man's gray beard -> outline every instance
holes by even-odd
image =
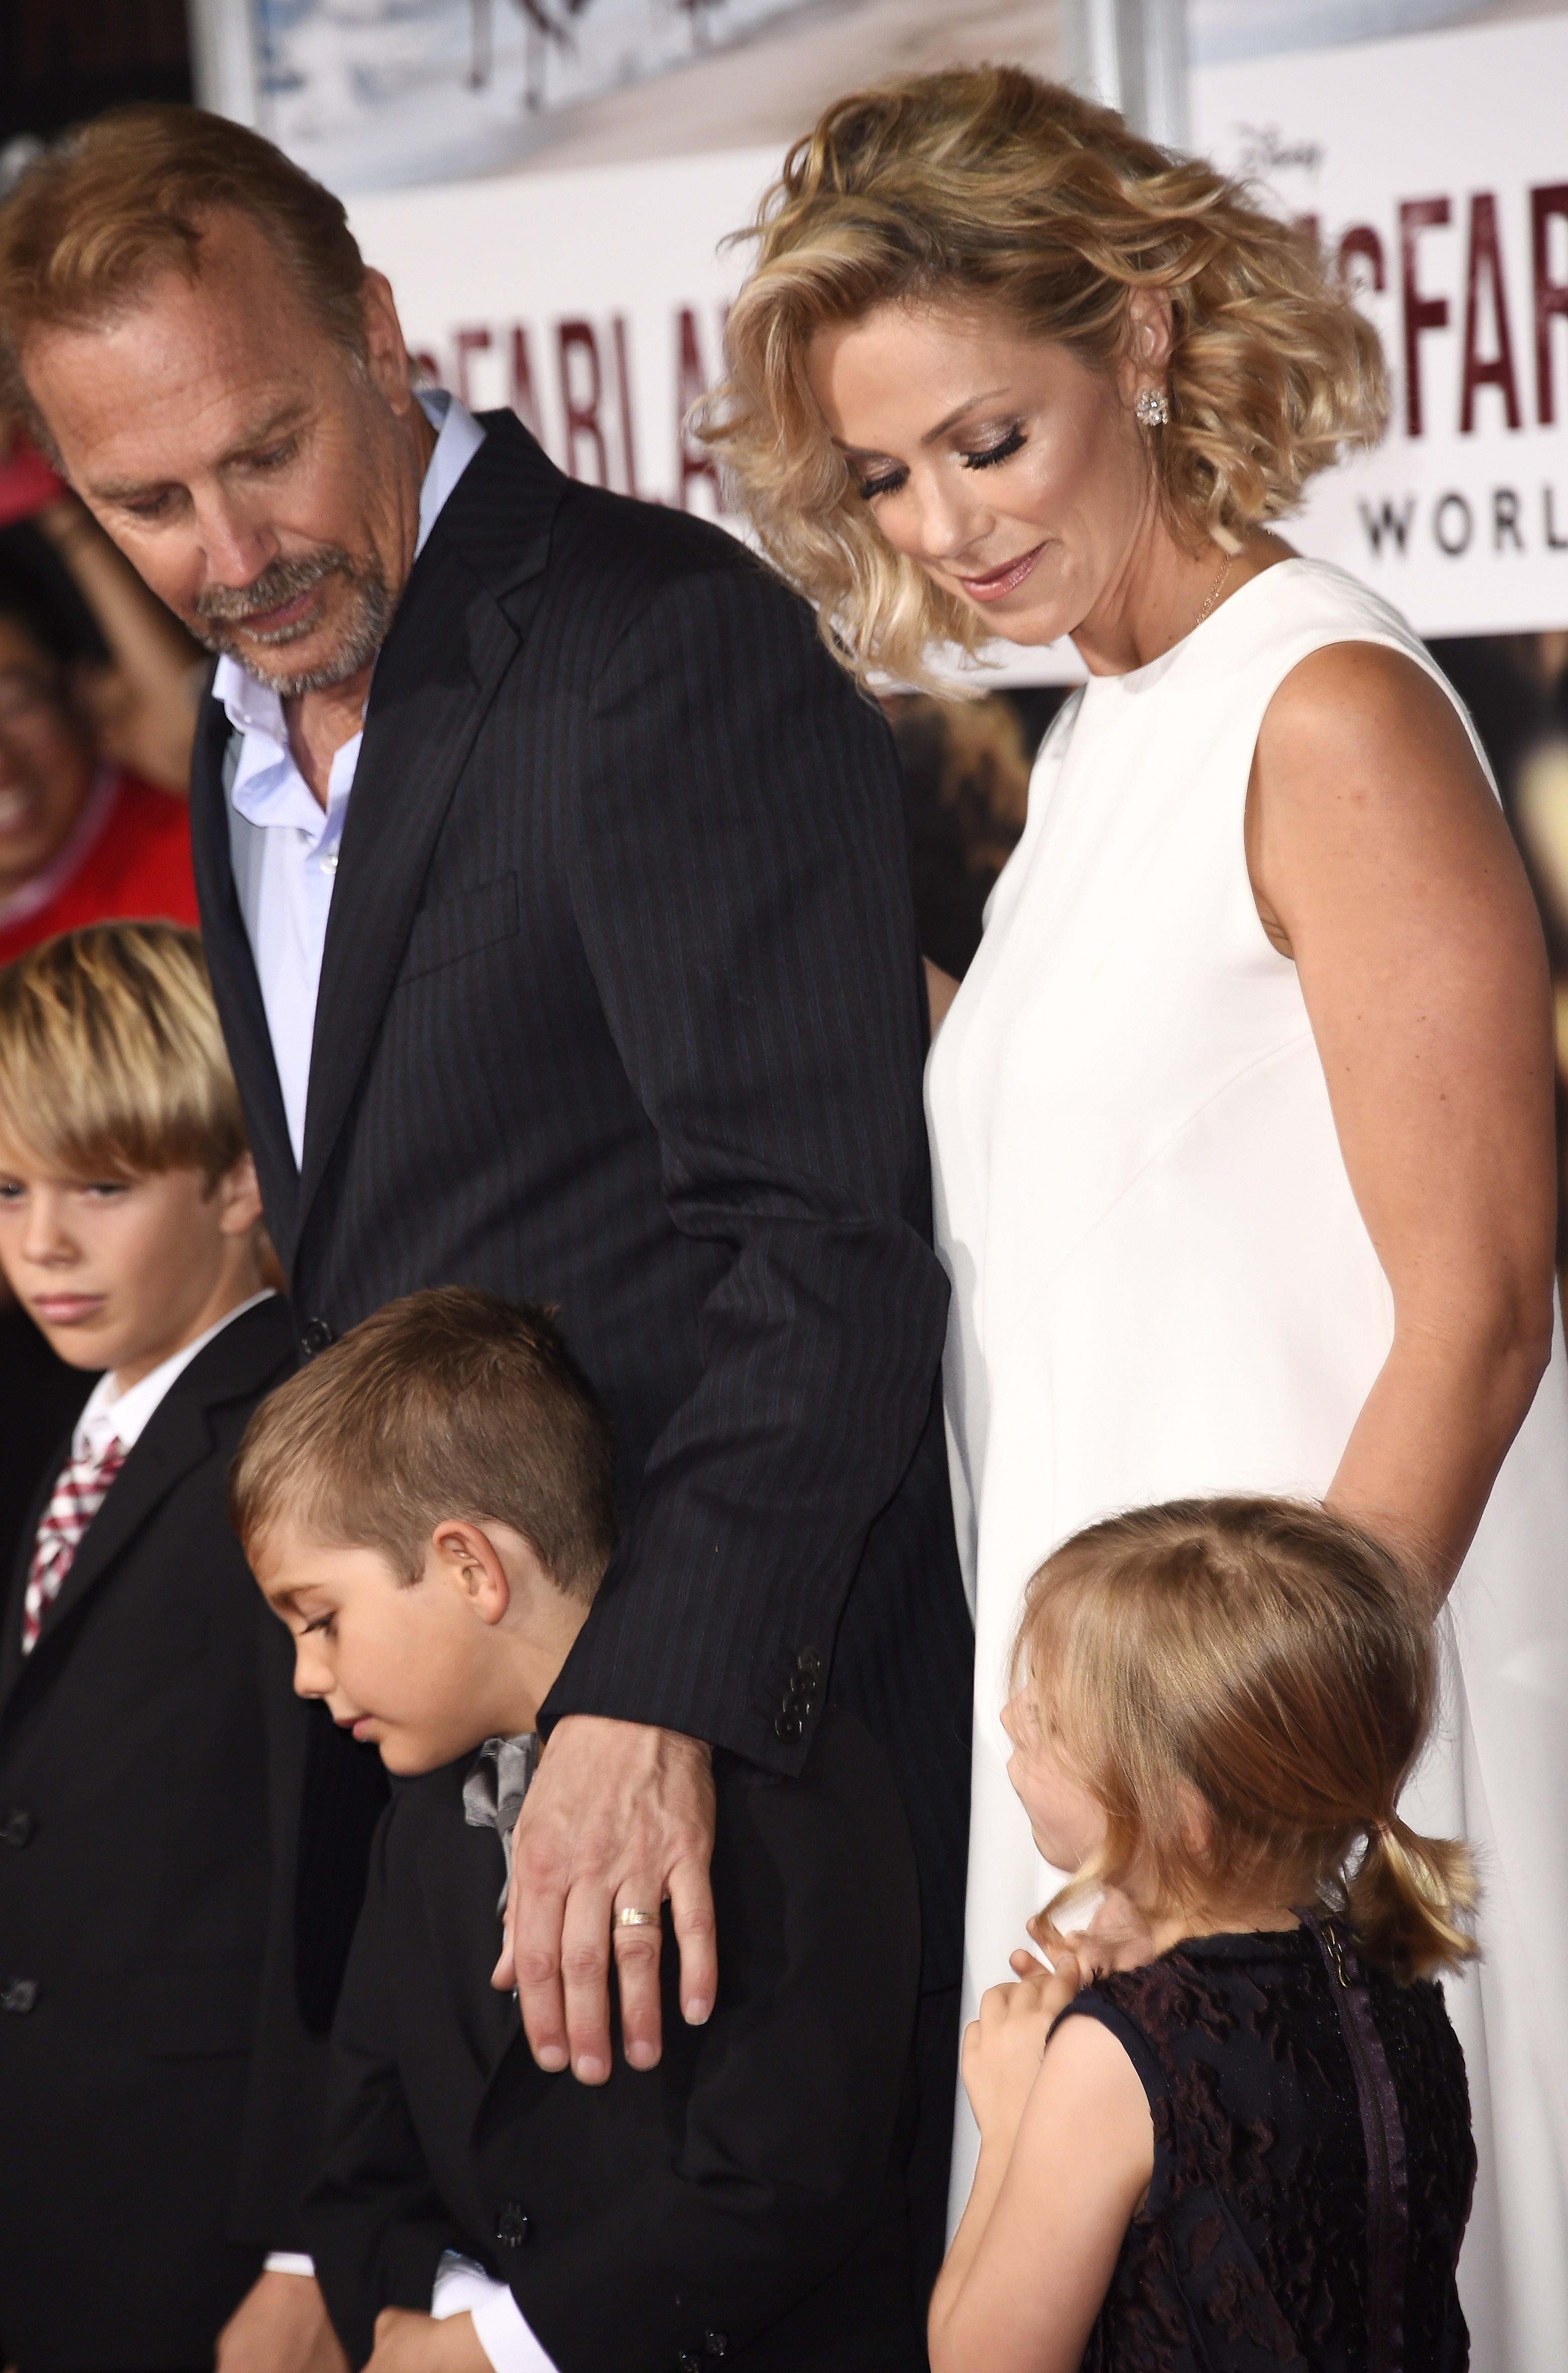
[[[377,562],[358,563],[343,548],[326,547],[310,555],[275,560],[244,589],[209,588],[195,598],[193,629],[206,649],[234,659],[253,677],[285,699],[329,688],[357,674],[373,661],[387,636],[396,605]],[[349,596],[335,652],[308,672],[268,667],[255,648],[282,649],[319,629],[312,617],[263,637],[251,633],[244,649],[224,625],[274,609],[332,575],[343,578]]]

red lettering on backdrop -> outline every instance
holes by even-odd
[[[598,416],[602,392],[602,378],[597,340],[592,327],[586,320],[563,321],[558,326],[559,365],[564,422],[564,451],[567,474],[576,479],[581,474],[577,468],[577,440],[585,436],[592,440],[598,462],[598,485],[607,486],[610,483],[606,442]],[[571,357],[575,351],[587,356],[588,391],[585,399],[574,387]]]
[[[1508,428],[1520,428],[1521,417],[1513,359],[1494,196],[1487,192],[1472,195],[1470,205],[1460,432],[1473,433],[1476,389],[1488,385],[1497,387],[1503,394]],[[1482,360],[1477,352],[1481,279],[1487,279],[1496,329],[1497,353],[1492,359]]]
[[[714,490],[715,501],[722,503],[717,472],[712,457],[692,444],[685,423],[691,405],[707,391],[708,381],[701,357],[695,315],[691,309],[680,309],[678,319],[677,458],[679,500],[682,508],[688,508],[688,488],[692,479],[706,476]]]
[[[1371,287],[1381,294],[1387,286],[1383,242],[1376,229],[1368,225],[1355,225],[1347,229],[1339,242],[1336,258],[1336,271],[1341,283],[1348,287],[1351,284],[1351,268],[1353,258],[1361,258],[1368,264]]]
[[[634,433],[625,318],[618,313],[612,321],[617,378],[618,404],[621,427],[626,492],[634,498],[638,496],[634,446]]]
[[[410,355],[410,359],[423,376],[434,387],[440,387],[445,385],[444,376],[435,356],[423,350],[412,350]]]
[[[1446,196],[1401,203],[1400,209],[1403,311],[1403,343],[1406,388],[1406,432],[1412,438],[1423,435],[1423,408],[1419,339],[1423,333],[1446,327],[1450,317],[1447,298],[1423,296],[1419,288],[1417,240],[1422,228],[1447,225],[1452,216]]]
[[[1556,281],[1551,276],[1549,244],[1551,220],[1568,218],[1568,183],[1532,188],[1531,209],[1536,362],[1539,419],[1541,425],[1551,425],[1555,419],[1551,346],[1552,321],[1557,316],[1568,317],[1568,281]]]
[[[487,326],[458,329],[454,334],[456,363],[457,394],[459,401],[471,408],[469,364],[470,354],[489,349],[491,345],[491,333]]]
[[[515,324],[511,333],[511,407],[533,436],[543,443],[533,386],[527,333],[523,324]]]

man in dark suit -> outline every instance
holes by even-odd
[[[512,1824],[534,1771],[538,1711],[587,1620],[617,1532],[609,1427],[548,1313],[459,1286],[402,1296],[361,1324],[272,1397],[248,1429],[230,1487],[233,1517],[267,1600],[294,1636],[296,1687],[377,1750],[399,1784],[373,1847],[370,1887],[335,2025],[326,2163],[307,2216],[316,2267],[350,2361],[377,2372],[652,2373],[728,2362],[761,2373],[914,2373],[923,2355],[910,2293],[904,2187],[890,2147],[905,2084],[919,1967],[918,1893],[907,1826],[883,1756],[854,1715],[833,1705],[816,1722],[803,1771],[784,1779],[724,1751],[715,1756],[716,1838],[711,1870],[723,1946],[717,2004],[703,2027],[680,2025],[671,1962],[661,1969],[671,2027],[656,2072],[637,2074],[620,2057],[602,2087],[540,2072],[506,2005],[490,1986]],[[652,1966],[660,1921],[655,1911],[624,1922],[629,1943]]]
[[[888,1753],[915,1836],[923,1912],[923,2122],[916,2180],[935,2264],[952,2096],[966,1810],[969,1629],[953,1549],[936,1385],[947,1288],[931,1251],[920,1078],[923,1020],[895,764],[886,728],[825,654],[804,607],[720,532],[564,481],[513,418],[414,395],[389,287],[363,265],[337,203],[236,125],[152,110],[104,123],[25,176],[0,218],[0,326],[16,383],[77,490],[164,600],[223,656],[198,738],[192,809],[204,932],[276,1241],[308,1355],[395,1292],[449,1279],[555,1303],[615,1422],[628,1528],[602,1593],[540,1720],[548,1743],[519,1827],[502,1985],[517,1976],[524,2027],[540,2066],[607,2077],[612,1911],[671,1902],[684,2018],[705,2016],[717,1983],[710,1889],[714,1749],[784,1777],[800,1772],[829,1695],[856,1709]],[[324,1754],[304,1797],[301,1958],[365,1863]],[[304,2325],[273,2288],[256,2306],[254,2356],[231,2337],[226,2372],[304,2361]],[[621,2013],[631,2064],[653,2066],[663,2031],[656,1970],[622,1971]]]
[[[0,1605],[0,2358],[28,2373],[197,2373],[261,2267],[261,2249],[237,2236],[236,2171],[257,2104],[253,2047],[272,1883],[267,1773],[305,1713],[224,1509],[229,1463],[256,1401],[296,1368],[296,1333],[285,1301],[261,1287],[258,1194],[193,937],[161,927],[115,925],[58,940],[0,976],[0,1269],[54,1349],[81,1374],[85,1405],[49,1463]]]

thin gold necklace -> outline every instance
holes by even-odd
[[[1216,605],[1228,578],[1235,555],[1226,554],[1219,572],[1194,622],[1194,630],[1205,621]]]

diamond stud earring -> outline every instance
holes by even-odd
[[[1168,397],[1163,389],[1150,386],[1140,390],[1135,402],[1135,418],[1145,427],[1162,427],[1169,423],[1170,408]]]

